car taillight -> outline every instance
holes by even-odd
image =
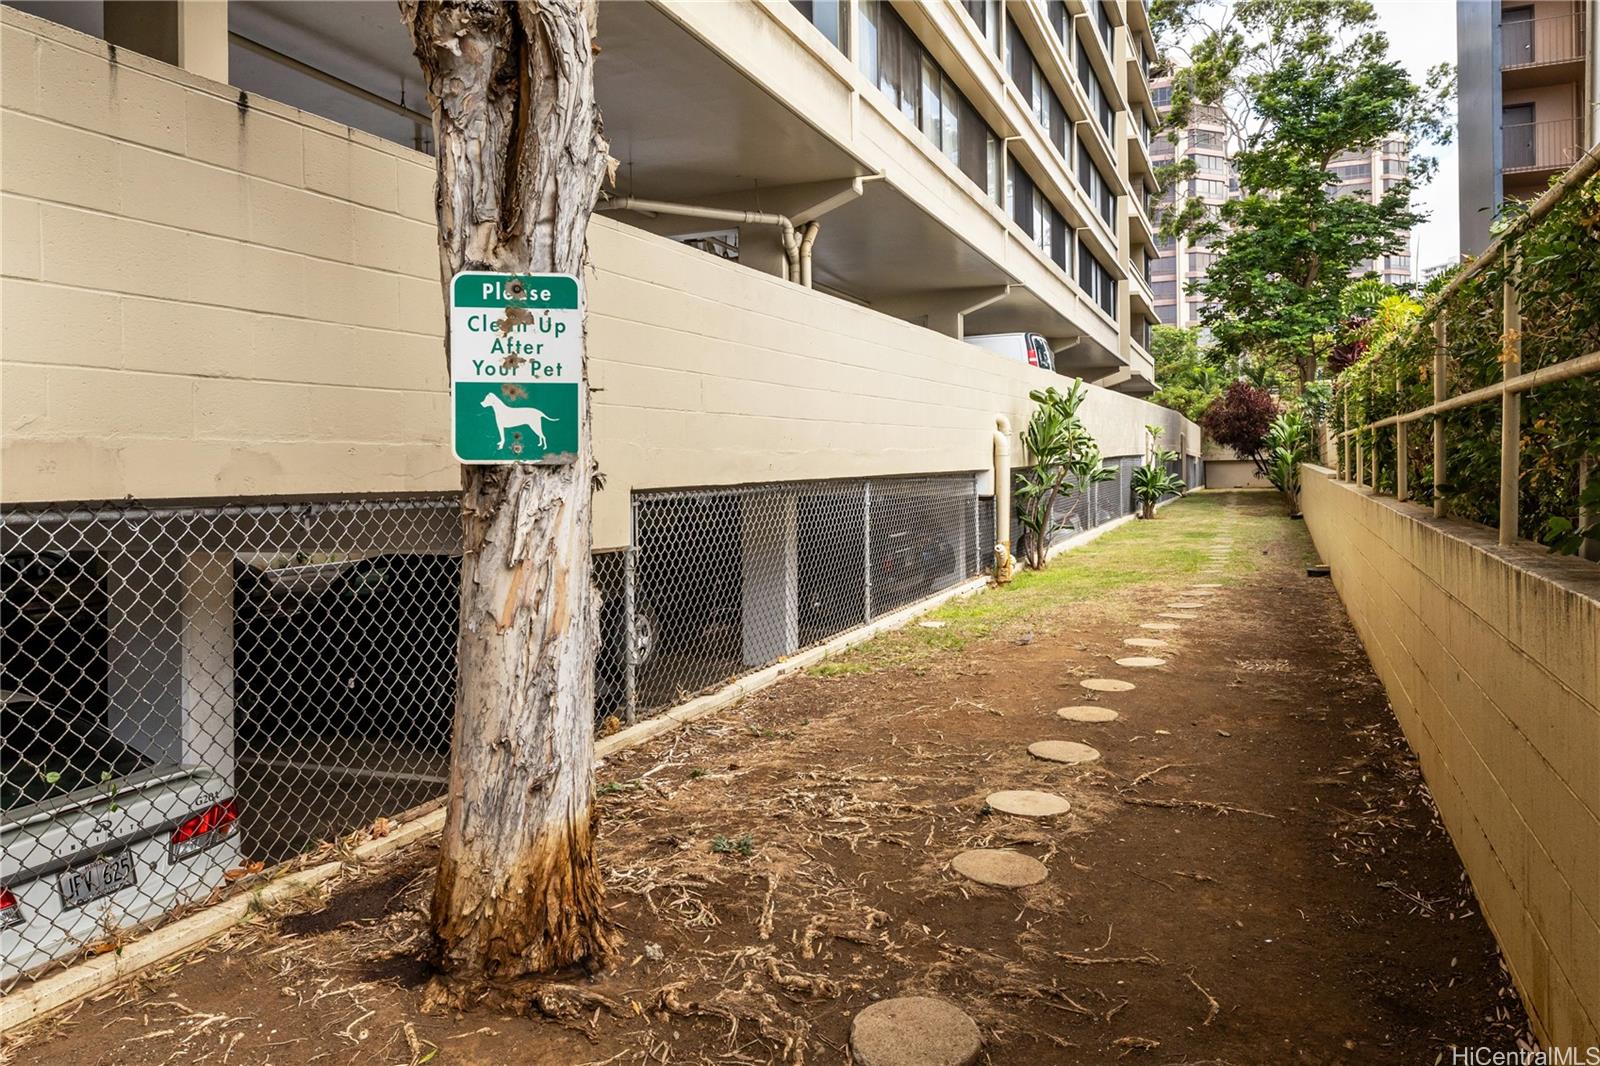
[[[8,888],[0,888],[0,928],[10,928],[23,924],[24,918],[22,910],[14,894]]]
[[[203,851],[231,836],[236,827],[239,812],[236,799],[228,799],[215,804],[205,810],[190,816],[175,828],[169,841],[169,860],[178,861]]]

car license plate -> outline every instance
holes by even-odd
[[[92,901],[115,893],[138,883],[133,852],[125,850],[115,854],[102,857],[82,866],[66,870],[58,875],[58,889],[65,908],[79,908]]]

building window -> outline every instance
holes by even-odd
[[[1106,314],[1114,318],[1116,314],[1116,281],[1087,244],[1080,240],[1078,244],[1078,285]]]
[[[1086,53],[1080,50],[1078,54],[1077,71],[1080,83],[1089,102],[1089,111],[1096,118],[1108,137],[1112,136],[1114,113],[1111,103],[1111,95],[1107,92],[1093,68]]]
[[[1010,159],[1010,198],[1012,217],[1019,227],[1031,237],[1035,246],[1058,265],[1065,272],[1069,272],[1068,250],[1070,235],[1065,219],[1012,155]]]
[[[860,0],[858,7],[858,67],[911,122],[970,179],[1004,207],[1002,183],[998,165],[1001,141],[963,94],[956,88],[906,25],[884,0]]]
[[[1002,55],[1000,0],[962,0],[962,6],[989,44],[996,56]]]
[[[1169,107],[1171,103],[1172,91],[1171,86],[1160,86],[1152,89],[1152,98],[1153,102],[1158,109]]]
[[[794,6],[841,52],[848,53],[848,25],[846,0],[791,0]]]
[[[1034,119],[1055,146],[1064,161],[1068,158],[1068,128],[1065,107],[1050,86],[1015,22],[1007,17],[1009,64],[1012,81],[1028,102]]]
[[[1195,153],[1190,157],[1194,159],[1197,171],[1203,173],[1215,173],[1226,174],[1230,172],[1230,161],[1223,156],[1203,153]]]
[[[1408,169],[1408,162],[1404,159],[1383,159],[1383,174],[1389,176],[1401,176],[1406,174]]]
[[[1055,31],[1065,50],[1070,61],[1072,48],[1071,17],[1064,0],[1048,0],[1046,7],[1047,19]]]
[[[1108,12],[1104,3],[1097,0],[1087,0],[1087,6],[1094,19],[1098,31],[1103,42],[1107,56],[1111,56],[1113,48],[1113,37],[1114,29]]]
[[[1175,301],[1177,297],[1177,284],[1175,279],[1152,280],[1151,286],[1154,297],[1159,301]]]
[[[1106,178],[1084,144],[1080,141],[1078,148],[1078,180],[1084,191],[1108,225],[1115,227],[1116,188]]]
[[[1371,179],[1372,170],[1370,162],[1363,162],[1358,164],[1351,164],[1335,165],[1332,169],[1340,181],[1349,181],[1357,179]]]
[[[1204,179],[1194,179],[1191,183],[1190,195],[1198,197],[1220,200],[1226,198],[1229,188],[1228,183],[1220,180]]]

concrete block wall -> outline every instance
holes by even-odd
[[[460,483],[450,449],[430,157],[0,7],[0,149],[0,489],[6,502],[285,496],[450,491]],[[608,482],[596,499],[595,547],[625,546],[631,489],[989,468],[996,415],[1020,429],[1031,408],[1026,392],[1065,379],[600,217],[591,226],[589,353],[596,455]],[[1173,412],[1109,390],[1093,389],[1084,413],[1106,456],[1140,452],[1144,423],[1166,425],[1165,445],[1198,453],[1199,430]]]
[[[1600,1046],[1600,568],[1578,560],[1551,556],[1531,543],[1501,550],[1494,529],[1432,517],[1431,511],[1337,481],[1326,468],[1305,466],[1302,504],[1307,525],[1406,734],[1541,1038],[1549,1046]]]

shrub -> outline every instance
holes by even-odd
[[[1144,463],[1133,472],[1131,485],[1134,496],[1141,504],[1140,519],[1156,519],[1155,507],[1165,496],[1186,494],[1187,486],[1181,476],[1168,470],[1165,465],[1178,457],[1176,452],[1160,448],[1159,441],[1162,431],[1160,427],[1147,425]]]
[[[1078,410],[1087,394],[1081,381],[1074,381],[1065,395],[1053,387],[1029,393],[1036,408],[1023,434],[1023,444],[1031,458],[1031,465],[1022,472],[1016,492],[1019,508],[1019,521],[1025,533],[1024,560],[1031,569],[1042,569],[1050,541],[1056,532],[1069,526],[1078,501],[1070,498],[1074,485],[1085,492],[1090,485],[1110,479],[1114,474],[1105,468],[1097,444],[1078,418]],[[1056,502],[1066,492],[1071,501],[1064,514],[1056,514]]]
[[[1237,379],[1230,384],[1220,397],[1209,406],[1201,417],[1200,424],[1213,441],[1255,461],[1258,467],[1264,468],[1262,453],[1272,421],[1278,414],[1278,403],[1267,390]]]

